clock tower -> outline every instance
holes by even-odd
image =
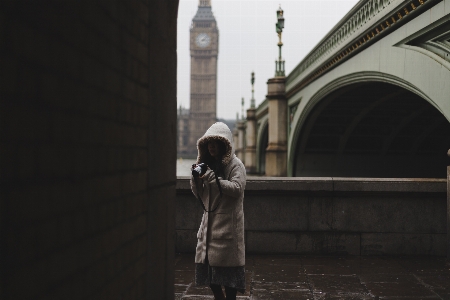
[[[199,4],[197,12],[192,21],[190,32],[191,75],[190,94],[190,103],[189,132],[188,147],[196,153],[196,142],[216,120],[217,92],[217,69],[218,47],[218,38],[219,34],[215,18],[211,9],[211,0],[199,0]]]

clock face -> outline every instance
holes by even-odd
[[[197,45],[198,46],[204,48],[202,47],[207,47],[210,43],[210,36],[206,33],[201,33],[199,34],[198,34],[195,40]]]

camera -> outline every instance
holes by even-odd
[[[192,170],[192,175],[195,177],[199,177],[205,174],[207,170],[208,166],[204,163],[199,163],[201,164],[197,164]]]

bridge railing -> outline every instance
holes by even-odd
[[[362,178],[273,178],[249,177],[247,183],[244,204],[246,249],[247,253],[276,254],[339,254],[362,255],[431,255],[442,256],[446,255],[447,225],[447,214],[446,179],[392,179]],[[176,213],[176,252],[194,252],[197,240],[196,235],[203,211],[200,205],[191,192],[188,177],[178,177],[177,182]]]

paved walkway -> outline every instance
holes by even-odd
[[[237,298],[250,300],[321,299],[450,299],[450,267],[443,257],[402,257],[314,256],[246,256],[246,276],[247,284],[246,293]],[[175,299],[204,300],[214,298],[208,287],[195,287],[194,280],[194,254],[176,255],[175,278]]]

